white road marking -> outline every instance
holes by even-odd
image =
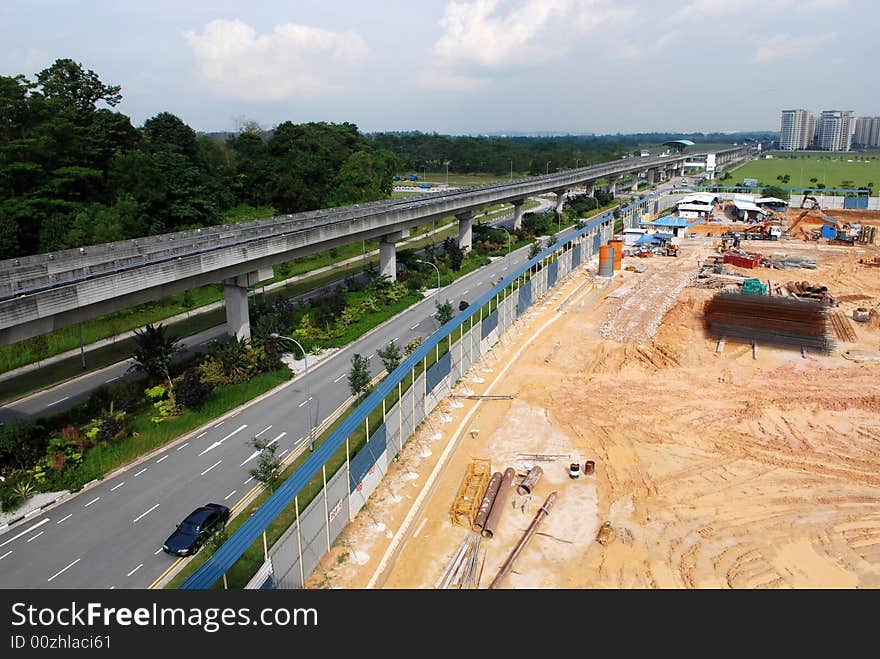
[[[216,441],[211,445],[198,454],[200,456],[219,446],[228,439],[247,427],[247,424],[243,424],[238,428],[234,431],[222,439],[218,441]]]
[[[341,380],[346,377],[347,374],[344,373],[341,375],[332,382],[336,383],[339,382]]]
[[[176,448],[177,451],[181,450],[190,444],[188,442]]]
[[[125,482],[122,482],[110,489],[110,492],[112,492],[121,487],[125,485]]]
[[[0,544],[0,548],[27,534],[43,525],[44,524],[49,522],[49,518],[45,518],[36,524],[23,531],[11,538]]]
[[[140,564],[126,575],[128,577],[130,577],[136,572],[143,566],[143,563]]]
[[[40,536],[44,534],[44,531],[41,531],[35,535],[27,540],[26,542],[29,543],[34,540]]]
[[[311,398],[312,397],[308,398],[299,404],[298,407],[300,408],[308,403],[311,399]]]
[[[160,463],[164,460],[168,458],[169,457],[167,454],[163,456],[163,457],[156,461],[156,464]]]
[[[70,397],[66,396],[49,404],[48,403],[47,407],[50,407],[66,400]]]
[[[255,478],[251,477],[244,481],[245,486],[246,485],[250,482],[254,480],[254,479]]]
[[[219,460],[210,467],[203,471],[200,475],[203,476],[217,466],[222,462],[222,458],[221,460]]]
[[[374,353],[370,354],[367,358],[368,360],[373,358],[375,354],[376,353]]]
[[[468,290],[463,291],[462,295],[464,295],[468,293],[470,289],[466,289]]]
[[[148,470],[148,468],[143,468],[143,469],[139,471],[135,474],[133,475],[136,477]]]
[[[59,524],[72,517],[72,513],[70,514],[69,514],[64,517],[56,522],[56,524]]]
[[[25,514],[24,517],[25,519],[29,517],[40,513],[41,512],[40,508],[37,508]]]
[[[0,555],[0,560],[4,559],[12,553],[12,550],[10,550],[4,554],[1,557]]]
[[[109,383],[119,379],[119,376],[117,376],[104,381],[106,382],[104,383]]]
[[[223,499],[226,500],[227,500],[234,495],[237,491],[238,490],[233,490]]]
[[[243,462],[240,465],[240,467],[245,465],[248,462],[259,456],[260,451],[255,451]],[[280,434],[275,438],[268,443],[267,446],[271,446],[276,443],[279,439],[283,438],[287,434],[286,431]]]
[[[224,424],[225,422],[226,421],[222,421],[213,426],[214,428],[218,428]]]
[[[399,339],[399,337],[395,337],[392,341],[392,342],[396,343]]]
[[[279,452],[279,457],[281,457],[286,453],[290,450],[289,449],[285,449],[285,450],[280,453]]]
[[[196,437],[196,439],[199,439],[207,434],[207,431],[206,431],[204,432],[203,432]]]
[[[163,549],[161,546],[155,553],[154,551],[154,555],[158,555],[159,553],[163,551]]]
[[[72,562],[64,568],[49,578],[46,582],[50,582],[70,568],[74,565],[81,561],[81,557]]]
[[[482,281],[478,281],[476,285],[478,286],[482,285]]]
[[[99,500],[100,500],[100,497],[96,497],[84,505],[84,507],[88,507]]]
[[[417,323],[410,328],[411,330],[415,330],[420,324],[420,323],[421,322]]]
[[[133,523],[136,523],[141,519],[157,508],[161,505],[157,503],[152,507],[143,513],[133,520]]]
[[[255,437],[258,437],[273,427],[271,424],[264,429],[255,435]]]

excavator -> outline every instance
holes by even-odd
[[[821,214],[823,209],[818,201],[814,196],[808,195],[804,195],[800,207],[802,210],[792,224],[788,228],[787,232],[789,236],[794,236],[794,230],[798,227],[805,217],[813,211],[817,211]],[[809,237],[807,233],[801,228],[801,232],[805,237]],[[810,206],[806,207],[808,200],[812,203]]]

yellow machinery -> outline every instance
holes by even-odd
[[[488,459],[474,458],[469,464],[452,506],[451,515],[453,523],[472,530],[475,517],[491,477],[491,463]]]

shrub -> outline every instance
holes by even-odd
[[[211,393],[212,389],[211,385],[203,381],[201,372],[196,368],[190,368],[185,371],[176,382],[175,386],[176,392],[176,402],[181,406],[185,408],[198,409],[201,405]]]

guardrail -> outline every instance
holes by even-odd
[[[588,220],[583,228],[548,247],[505,278],[465,310],[436,331],[373,390],[234,534],[182,584],[181,589],[206,589],[215,584],[280,514],[293,505],[296,519],[271,550],[277,586],[300,587],[346,524],[354,517],[384,473],[390,460],[397,454],[419,424],[475,362],[481,358],[517,318],[567,274],[599,252],[599,245],[611,238],[615,215],[607,212]],[[657,213],[662,193],[651,194],[618,211],[626,226],[634,226],[645,212]],[[323,482],[319,493],[301,510],[299,495],[319,473]],[[327,463],[339,462],[339,469],[328,472]]]

